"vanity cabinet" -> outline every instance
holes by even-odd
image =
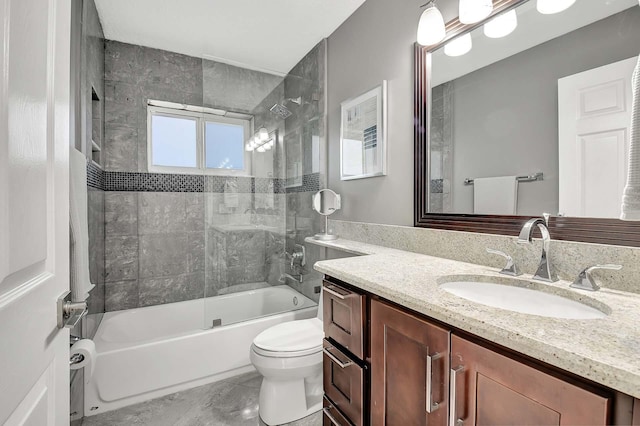
[[[611,399],[551,375],[525,363],[504,355],[458,336],[454,334],[451,339],[450,402],[450,414],[454,420],[453,425],[608,425]]]
[[[612,411],[614,393],[527,359],[523,356],[487,343],[407,309],[328,278],[324,285],[324,328],[325,334],[323,372],[325,398],[323,424],[345,426],[352,425],[393,426],[397,425],[452,426],[491,425],[605,425],[614,422]],[[635,400],[632,424],[640,426],[640,403]],[[632,409],[628,408],[625,423],[630,424]]]
[[[381,425],[436,425],[443,426],[447,425],[448,401],[449,341],[450,331],[430,323],[416,316],[377,300],[372,300],[370,329],[371,337],[371,425]]]

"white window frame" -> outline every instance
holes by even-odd
[[[247,152],[244,148],[244,143],[252,135],[253,120],[249,118],[235,118],[202,112],[174,108],[162,107],[149,104],[147,108],[147,167],[149,172],[162,173],[232,176],[251,176],[251,152]],[[191,119],[196,121],[196,167],[184,167],[153,165],[152,116],[161,116],[184,119]],[[205,130],[207,122],[238,125],[242,126],[244,130],[243,146],[244,162],[244,169],[240,169],[206,168],[206,157]],[[192,107],[196,109],[205,109],[200,107]]]

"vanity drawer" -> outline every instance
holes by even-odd
[[[325,337],[332,339],[348,350],[359,359],[364,359],[364,350],[365,306],[365,296],[330,282],[324,280],[323,303],[323,320]]]
[[[352,426],[352,424],[334,405],[328,398],[324,397],[323,400],[323,426]]]
[[[364,368],[351,359],[337,347],[332,345],[330,341],[324,340],[323,345],[323,382],[325,394],[333,403],[336,408],[346,416],[348,420],[356,426],[360,426],[364,425],[364,392],[365,372]]]

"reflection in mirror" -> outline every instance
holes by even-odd
[[[618,218],[627,171],[631,100],[631,77],[640,49],[640,9],[636,0],[595,0],[578,2],[558,15],[543,15],[538,12],[534,1],[523,2],[516,9],[517,27],[503,38],[487,38],[482,25],[471,33],[472,49],[463,56],[446,56],[444,47],[432,53],[431,96],[429,213],[524,215],[538,216],[544,212],[577,217]],[[543,179],[517,179],[538,174],[543,173]]]
[[[338,236],[330,232],[328,224],[328,216],[334,213],[341,208],[341,196],[329,189],[323,189],[314,194],[312,201],[312,209],[325,217],[325,231],[317,234],[313,237],[318,240],[334,240],[338,238]]]

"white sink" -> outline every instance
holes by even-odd
[[[515,286],[473,281],[454,281],[441,284],[440,287],[444,290],[459,297],[481,304],[516,312],[554,318],[571,319],[592,319],[605,318],[607,314],[595,308],[567,298],[544,292]]]

